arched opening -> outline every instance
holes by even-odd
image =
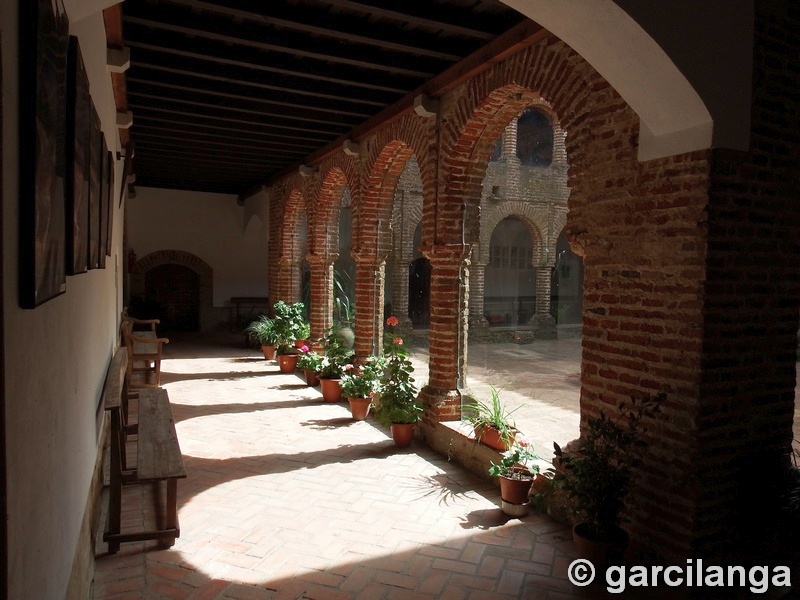
[[[430,325],[430,290],[431,268],[430,261],[420,253],[419,248],[421,244],[422,229],[420,223],[415,232],[412,259],[408,268],[408,316],[414,327],[424,329]]]
[[[558,326],[579,326],[582,318],[583,272],[583,260],[571,250],[566,236],[566,232],[562,230],[556,245],[556,262],[553,269],[551,287],[552,298],[551,303],[551,310]]]
[[[485,278],[484,315],[491,327],[525,325],[535,312],[536,300],[536,283],[535,268],[532,262],[533,254],[533,243],[528,226],[515,216],[510,216],[500,221],[492,233],[489,252],[489,262],[486,268]]]
[[[522,165],[530,167],[545,167],[551,165],[553,158],[553,129],[548,115],[540,110],[530,108],[523,111],[517,120],[517,155]]]
[[[333,324],[338,326],[353,327],[355,314],[355,262],[351,253],[353,220],[352,200],[349,187],[345,186],[342,193],[342,198],[338,220],[338,257],[334,263],[333,288]]]
[[[151,315],[157,315],[161,321],[160,328],[164,331],[199,331],[200,327],[199,315],[200,311],[200,279],[198,274],[191,269],[183,265],[171,263],[156,266],[145,273],[145,302]]]

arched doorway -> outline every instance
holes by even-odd
[[[158,314],[161,321],[160,326],[162,330],[199,331],[200,327],[199,317],[200,307],[200,279],[197,273],[183,265],[173,263],[156,266],[145,274],[145,301],[154,308],[153,314]]]
[[[533,243],[528,226],[515,216],[509,216],[500,221],[492,233],[489,251],[489,262],[486,268],[485,279],[484,314],[490,326],[517,326],[526,324],[535,312],[536,301],[536,271],[532,263],[533,251]]]
[[[580,324],[582,317],[583,273],[583,259],[572,251],[566,237],[566,231],[561,231],[556,246],[556,262],[553,270],[551,286],[551,311],[559,326]]]
[[[422,232],[420,223],[415,232],[413,246],[414,250],[413,259],[409,265],[409,275],[408,284],[409,288],[408,299],[408,316],[415,328],[427,328],[430,323],[430,287],[431,269],[430,262],[427,258],[422,256],[418,249],[421,245],[421,238]]]

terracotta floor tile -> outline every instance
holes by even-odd
[[[117,556],[104,555],[105,545],[98,540],[93,598],[189,598],[196,600],[299,598],[378,600],[540,597],[549,593],[570,598],[571,586],[561,574],[571,548],[569,528],[537,515],[510,520],[501,515],[497,487],[437,454],[416,439],[409,449],[399,450],[373,418],[354,423],[345,403],[323,403],[318,389],[306,387],[297,376],[278,374],[276,364],[241,346],[241,336],[173,334],[162,367],[162,385],[168,390],[188,476],[178,485],[181,535],[172,549],[158,549],[156,543],[124,543]],[[504,343],[495,348],[470,347],[470,389],[508,382],[508,400],[518,403],[528,389],[532,406],[519,409],[517,421],[538,428],[537,414],[569,415],[558,429],[536,433],[549,444],[577,431],[578,389],[570,377],[579,372],[580,341],[559,340],[522,346]],[[141,527],[154,517],[151,492],[145,486],[127,486],[123,498],[125,527]],[[414,352],[417,381],[426,381],[425,352]],[[537,384],[530,363],[542,374]]]

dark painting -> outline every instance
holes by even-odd
[[[97,112],[93,108],[90,138],[89,169],[89,215],[88,240],[88,269],[95,269],[100,267],[100,219],[102,196],[102,162],[105,157],[103,150],[103,135],[100,128],[100,121]]]
[[[106,168],[107,180],[106,182],[107,202],[104,206],[106,208],[105,213],[105,254],[111,257],[112,249],[112,242],[114,195],[115,163],[113,152],[107,152]]]
[[[48,0],[32,0],[20,3],[20,254],[20,305],[24,308],[33,308],[66,291],[66,97],[68,27],[66,16]]]
[[[88,246],[89,158],[92,109],[88,82],[77,38],[71,35],[69,46],[68,67],[67,138],[67,228],[66,232],[67,250],[67,272],[72,275],[88,271]]]
[[[110,198],[109,193],[109,166],[107,142],[104,135],[102,135],[101,174],[101,188],[100,192],[101,198],[99,216],[99,268],[105,268],[106,264],[106,252],[108,244],[108,222]]]

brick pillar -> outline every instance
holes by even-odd
[[[301,300],[302,264],[301,260],[295,260],[290,257],[280,257],[278,261],[278,268],[277,279],[272,286],[271,296],[270,300],[273,304],[279,300],[283,300],[288,303],[292,303]]]
[[[381,353],[383,341],[383,329],[382,324],[385,275],[385,259],[373,254],[357,253],[353,255],[356,265],[356,274],[355,313],[357,317],[355,323],[355,349],[357,357],[362,359],[367,356]]]
[[[394,256],[392,260],[392,298],[391,298],[394,316],[399,320],[399,325],[396,331],[411,330],[411,321],[408,315],[409,309],[409,274],[408,261],[401,256],[396,256],[400,249],[396,248]]]
[[[337,253],[325,256],[309,254],[307,258],[310,268],[310,292],[311,304],[309,313],[312,339],[321,338],[326,330],[332,326],[333,302],[333,282],[334,262],[338,257]]]
[[[470,275],[469,302],[469,324],[470,328],[488,328],[488,323],[484,315],[485,278],[486,262],[482,261],[473,263],[469,271]]]
[[[469,265],[469,248],[461,245],[439,245],[423,248],[423,254],[431,261],[430,320],[429,349],[429,383],[421,390],[420,397],[424,405],[423,428],[432,428],[442,421],[461,419],[461,395],[458,389],[460,382],[466,377],[467,347],[467,320]]]
[[[551,290],[552,270],[550,266],[546,265],[536,267],[536,304],[535,313],[529,322],[533,325],[535,339],[556,339],[557,335],[556,321],[550,312],[551,306]]]

